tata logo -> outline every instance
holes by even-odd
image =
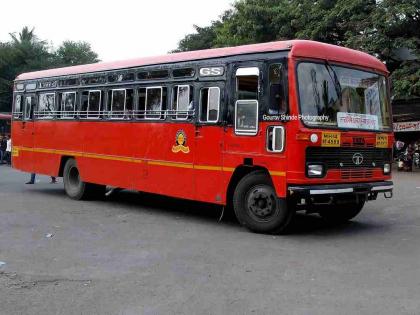
[[[361,165],[363,163],[363,159],[364,159],[362,154],[360,153],[356,153],[352,156],[352,160],[355,165]]]
[[[210,76],[219,76],[223,75],[224,71],[224,68],[222,67],[208,67],[204,68],[200,68],[200,72],[199,70],[200,76],[205,76],[203,77]]]

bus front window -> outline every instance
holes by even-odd
[[[321,126],[346,129],[383,130],[389,130],[391,126],[390,112],[385,77],[371,72],[363,71],[324,63],[300,62],[297,69],[298,79],[300,108],[304,123],[309,126]]]

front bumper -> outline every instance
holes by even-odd
[[[374,199],[371,197],[376,197],[378,193],[384,193],[386,198],[391,198],[393,191],[393,181],[383,181],[379,182],[342,184],[313,185],[302,185],[296,186],[292,185],[288,187],[289,196],[302,197],[331,196],[336,196],[338,197],[343,194],[350,195],[364,195],[368,197],[368,199]]]

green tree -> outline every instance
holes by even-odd
[[[61,45],[56,52],[57,64],[62,66],[77,65],[81,64],[94,63],[99,61],[98,56],[91,48],[90,44],[86,42],[64,41]]]
[[[20,73],[45,69],[62,66],[68,66],[80,64],[98,62],[98,56],[91,48],[89,44],[85,42],[80,42],[66,41],[55,51],[47,42],[38,38],[35,33],[33,28],[24,27],[18,34],[14,33],[10,33],[11,40],[2,44],[0,41],[0,111],[10,111],[12,102],[13,81]]]
[[[197,32],[186,36],[180,43],[182,50],[192,50],[213,47],[219,47],[297,38],[302,39],[310,39],[352,48],[370,53],[385,62],[391,73],[393,92],[396,97],[420,97],[419,85],[420,77],[420,71],[418,59],[420,55],[420,0],[320,0],[316,1],[304,0],[238,0],[233,5],[232,9],[224,12],[221,19],[214,22],[208,27],[196,27]],[[408,61],[399,57],[400,48],[408,48],[413,60]],[[188,45],[181,46],[187,38]]]
[[[12,103],[12,90],[14,78],[21,72],[46,68],[53,62],[53,55],[49,52],[49,48],[46,42],[39,40],[34,33],[34,29],[29,29],[28,27],[24,27],[18,35],[11,33],[11,40],[6,43],[1,43],[0,48],[0,111],[9,111]]]
[[[214,41],[216,37],[215,28],[216,30],[216,25],[214,24],[207,27],[200,27],[194,24],[195,33],[190,34],[180,41],[177,49],[172,52],[190,51],[195,50],[212,48],[215,44]]]

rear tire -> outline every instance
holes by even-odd
[[[344,204],[337,205],[335,206],[331,206],[323,210],[319,211],[320,216],[329,223],[338,224],[344,223],[352,219],[358,215],[362,210],[365,203],[365,200],[362,199],[357,202],[355,201]]]
[[[279,199],[277,196],[271,180],[267,173],[263,171],[255,171],[241,178],[235,190],[233,198],[233,206],[235,214],[240,224],[254,232],[261,233],[268,233],[277,234],[285,232],[294,215],[294,211],[288,207],[285,199]]]
[[[63,175],[64,188],[66,193],[71,199],[78,200],[86,200],[91,199],[104,198],[105,192],[105,186],[83,182],[80,177],[79,169],[78,169],[76,161],[72,159],[67,160],[64,168]]]

